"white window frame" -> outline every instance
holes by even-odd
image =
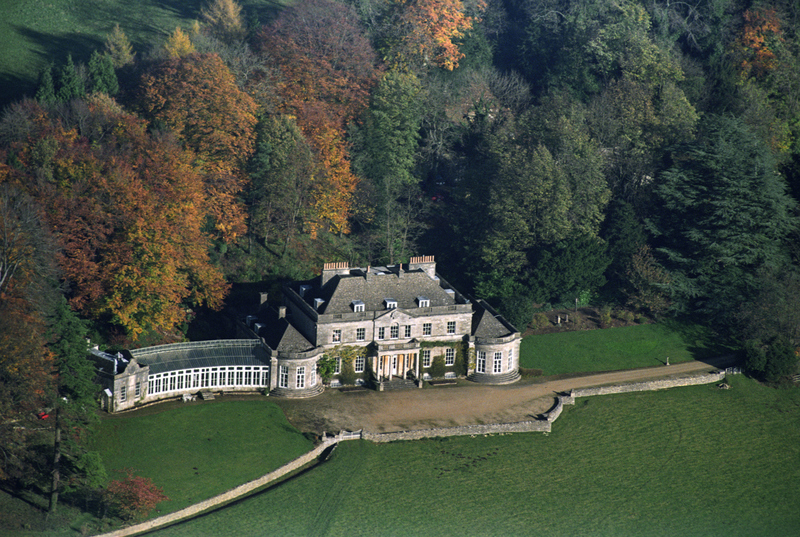
[[[456,350],[451,347],[447,347],[445,351],[445,365],[448,366],[453,366],[455,362],[455,351]]]
[[[399,337],[399,325],[395,324],[390,326],[390,339],[398,339]]]
[[[507,355],[507,371],[512,371],[513,369],[513,349],[509,349]]]
[[[338,343],[342,341],[342,330],[340,329],[334,329],[332,332],[332,342],[334,343]]]
[[[296,388],[301,389],[305,388],[305,366],[298,366],[296,370]]]
[[[476,373],[485,373],[486,367],[486,351],[477,351],[476,368]]]
[[[317,380],[316,371],[316,367],[311,367],[310,373],[309,386],[312,387],[316,386]]]
[[[280,388],[288,388],[288,381],[289,373],[288,366],[282,365],[279,368],[279,375],[278,384]]]
[[[365,341],[366,335],[366,329],[364,328],[357,328],[356,331],[356,341]]]
[[[141,396],[141,382],[139,381],[138,380],[135,384],[135,397],[138,398]]]
[[[422,352],[422,367],[427,368],[431,367],[431,353],[430,349],[423,349]]]
[[[384,340],[385,338],[385,327],[379,327],[378,330],[378,334],[377,339],[380,340]]]
[[[447,334],[455,334],[456,332],[456,321],[448,321],[447,324]]]
[[[432,333],[432,323],[423,323],[423,336],[430,336]]]
[[[430,301],[428,298],[420,296],[421,297],[417,297],[418,305],[418,307],[423,308],[431,307],[430,306]]]
[[[405,325],[404,328],[404,338],[411,338],[412,330],[412,329],[411,325]]]
[[[120,402],[126,402],[127,400],[127,386],[123,384],[123,385],[120,386]]]
[[[366,361],[365,355],[360,355],[355,358],[354,363],[354,373],[360,373],[364,372]]]
[[[354,312],[364,312],[365,310],[365,305],[362,301],[358,300],[354,300],[353,302],[352,300],[352,305]]]
[[[493,362],[493,374],[497,374],[502,372],[502,352],[495,352]]]
[[[397,307],[397,301],[391,298],[387,298],[383,300],[385,304],[385,309],[391,310],[392,309],[396,309]]]

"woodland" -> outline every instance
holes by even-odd
[[[288,6],[266,23],[256,21],[233,0],[213,0],[198,11],[195,23],[136,50],[118,24],[92,56],[52,64],[42,72],[36,94],[9,103],[0,116],[0,481],[49,493],[55,509],[60,490],[72,499],[94,494],[108,480],[98,456],[85,448],[96,408],[91,366],[84,360],[88,342],[118,348],[215,336],[213,314],[229,307],[237,289],[273,288],[284,280],[310,278],[327,260],[362,265],[405,263],[411,255],[436,255],[438,270],[462,291],[487,300],[524,331],[537,310],[592,304],[653,318],[680,317],[699,322],[740,346],[750,374],[774,384],[796,373],[800,299],[797,201],[800,193],[800,8],[795,1],[541,0],[303,0]],[[56,424],[56,447],[33,432],[42,408]]]

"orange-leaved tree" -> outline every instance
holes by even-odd
[[[207,257],[211,239],[202,230],[209,206],[203,180],[193,165],[194,153],[183,149],[175,137],[167,133],[148,134],[147,123],[101,101],[88,104],[80,102],[81,117],[67,109],[56,119],[39,110],[44,120],[30,129],[24,142],[13,144],[20,165],[10,172],[45,209],[49,224],[60,240],[59,263],[70,286],[69,293],[72,305],[87,315],[108,320],[122,326],[134,340],[147,328],[170,330],[186,318],[188,307],[204,304],[217,309],[228,291],[223,276]],[[97,125],[87,136],[78,135],[82,124]]]
[[[744,16],[745,23],[742,28],[739,36],[734,45],[734,53],[738,56],[740,73],[743,80],[752,76],[759,77],[773,70],[777,65],[776,50],[784,40],[779,17],[774,9],[756,9],[745,11]]]
[[[167,60],[157,65],[142,78],[139,102],[145,117],[163,122],[197,154],[194,165],[205,178],[210,211],[218,231],[224,238],[237,236],[244,230],[244,211],[236,199],[244,185],[243,167],[254,151],[257,105],[249,95],[239,89],[231,72],[216,54],[192,54],[183,58]]]
[[[262,29],[256,40],[257,49],[275,62],[284,79],[278,88],[283,102],[283,111],[295,117],[298,125],[314,151],[318,168],[314,176],[313,197],[306,226],[313,234],[321,227],[337,232],[348,232],[353,194],[357,181],[350,168],[349,148],[345,136],[347,124],[367,106],[371,87],[376,83],[380,72],[376,67],[377,59],[370,43],[359,26],[357,14],[350,6],[328,0],[309,0],[287,9],[270,25]]]
[[[395,61],[420,63],[424,65],[433,65],[449,70],[457,69],[459,61],[465,56],[459,49],[456,41],[463,36],[465,31],[469,31],[487,5],[483,0],[476,1],[473,7],[474,15],[469,15],[462,0],[396,0],[399,8],[399,30],[402,34],[401,45],[394,50]]]

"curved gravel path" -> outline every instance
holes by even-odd
[[[687,362],[666,366],[612,372],[569,378],[540,379],[524,380],[508,386],[485,386],[462,382],[457,386],[426,387],[422,389],[378,393],[374,391],[342,392],[333,388],[310,400],[272,400],[283,408],[290,422],[301,430],[317,433],[364,429],[373,432],[383,432],[490,423],[509,423],[528,420],[548,410],[553,404],[555,394],[577,388],[626,383],[670,377],[678,377],[697,372],[709,371],[733,364],[733,357],[723,357],[712,360]]]

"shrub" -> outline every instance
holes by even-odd
[[[158,503],[170,500],[163,493],[163,489],[155,486],[151,479],[133,475],[133,469],[123,469],[127,476],[121,480],[115,480],[108,484],[105,494],[105,501],[112,511],[122,518],[128,520],[140,517],[146,517]]]
[[[610,306],[604,306],[599,313],[599,318],[601,327],[604,328],[611,326],[612,318],[612,311]]]
[[[545,327],[550,324],[548,317],[544,313],[540,312],[533,316],[532,326],[536,329],[540,329]]]
[[[624,309],[619,311],[618,316],[619,318],[628,323],[633,322],[634,320],[634,316],[633,312]]]
[[[428,371],[430,375],[434,378],[440,378],[444,377],[446,370],[444,359],[444,355],[440,355],[442,354],[433,357],[432,364]]]

